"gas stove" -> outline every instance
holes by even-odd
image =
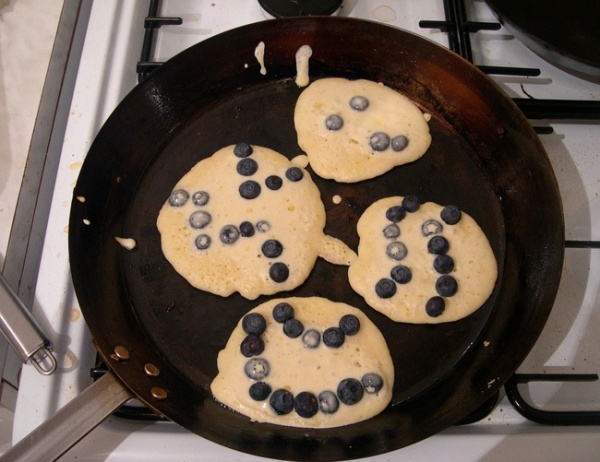
[[[553,164],[564,206],[567,242],[562,279],[553,311],[539,340],[518,371],[485,414],[475,416],[472,423],[455,426],[405,449],[365,459],[371,461],[401,460],[462,461],[513,459],[544,460],[594,460],[600,452],[600,385],[595,374],[600,373],[600,356],[596,348],[600,337],[600,162],[598,118],[600,114],[600,81],[563,70],[542,59],[507,32],[484,1],[423,0],[418,2],[367,1],[344,1],[334,14],[371,20],[408,30],[452,49],[484,70],[521,108],[536,128]],[[198,42],[235,27],[270,18],[258,2],[165,0],[148,2],[107,0],[93,3],[83,1],[78,22],[86,27],[79,66],[71,76],[75,82],[63,140],[55,150],[57,168],[54,182],[43,181],[40,195],[53,197],[48,218],[35,232],[46,234],[36,284],[33,312],[52,342],[59,366],[55,374],[43,378],[30,366],[23,366],[19,388],[13,438],[17,442],[92,382],[90,372],[96,365],[96,355],[73,290],[68,260],[67,227],[73,186],[92,140],[111,112],[132,88],[162,62]],[[141,419],[110,417],[60,459],[117,461],[146,460],[266,460],[221,447],[168,422]]]

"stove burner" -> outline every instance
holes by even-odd
[[[336,12],[342,3],[342,0],[257,0],[265,12],[276,18],[280,18],[300,16],[327,15],[331,15]]]

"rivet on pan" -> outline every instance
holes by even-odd
[[[117,345],[114,349],[114,353],[118,360],[120,360],[124,361],[128,359],[129,359],[130,355],[129,350],[121,345]]]
[[[144,367],[145,374],[151,377],[155,377],[159,375],[160,371],[158,367],[153,364],[149,363],[146,363]]]
[[[160,387],[155,387],[151,388],[151,394],[154,398],[158,400],[162,400],[166,399],[168,395],[167,391]]]

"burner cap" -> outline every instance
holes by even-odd
[[[277,18],[281,18],[299,16],[324,15],[333,15],[342,4],[342,0],[258,0],[262,8],[270,15]]]

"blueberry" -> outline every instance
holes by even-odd
[[[302,334],[304,327],[302,323],[296,319],[292,318],[285,321],[283,325],[283,330],[286,336],[292,338],[296,338]]]
[[[426,313],[431,317],[438,317],[444,312],[445,308],[445,302],[443,298],[438,296],[434,296],[427,301],[425,307]]]
[[[450,297],[456,294],[458,287],[457,281],[451,276],[447,275],[442,275],[444,276],[439,277],[435,285],[436,290],[440,296],[445,297]]]
[[[205,234],[203,234],[196,237],[195,242],[197,249],[201,250],[205,250],[209,248],[211,244],[211,237]]]
[[[337,396],[341,402],[347,405],[353,405],[359,402],[363,398],[364,390],[362,384],[357,380],[353,378],[348,378],[342,380],[339,384],[337,390]]]
[[[355,110],[359,111],[363,111],[367,109],[369,105],[369,101],[366,97],[357,95],[352,97],[349,102],[350,107]]]
[[[290,304],[285,302],[281,302],[276,305],[273,309],[272,314],[275,321],[281,323],[293,318],[294,314],[294,309]]]
[[[189,223],[192,228],[197,229],[201,229],[205,227],[210,223],[212,218],[210,214],[204,211],[196,211],[190,215],[189,219]]]
[[[342,346],[345,340],[345,335],[343,331],[337,327],[328,327],[323,333],[323,343],[328,346],[334,348],[338,348]]]
[[[245,221],[240,224],[239,228],[240,234],[243,237],[250,237],[254,235],[255,233],[255,229],[252,223],[247,221]]]
[[[449,243],[445,237],[437,235],[433,237],[428,241],[427,248],[430,253],[438,255],[447,253],[449,249]]]
[[[326,391],[321,392],[318,397],[319,405],[321,411],[327,414],[333,414],[338,410],[339,406],[339,402],[337,397],[334,392],[329,390],[324,390]]]
[[[336,114],[332,114],[332,115],[327,116],[325,120],[325,125],[328,130],[335,131],[339,130],[343,127],[344,123],[343,118]]]
[[[312,393],[304,391],[298,394],[294,399],[294,408],[297,414],[302,417],[307,418],[311,418],[318,412],[319,408],[319,403],[316,396]]]
[[[254,174],[258,170],[258,166],[257,162],[250,158],[244,158],[239,161],[236,167],[237,172],[241,175],[246,176],[250,176]]]
[[[240,233],[236,226],[232,225],[225,225],[221,230],[219,237],[222,242],[226,244],[232,244],[238,240]]]
[[[264,350],[265,345],[262,339],[257,335],[249,334],[245,338],[240,345],[240,350],[243,355],[247,357],[255,356],[261,354]]]
[[[396,285],[394,281],[390,279],[384,278],[378,281],[375,287],[375,291],[377,295],[381,298],[390,298],[395,295],[396,291]]]
[[[269,239],[262,244],[261,250],[264,255],[268,258],[276,258],[281,255],[283,251],[283,247],[281,243],[277,240],[273,239]]]
[[[294,406],[294,398],[292,394],[288,391],[284,389],[277,389],[272,393],[270,397],[269,402],[273,410],[279,415],[284,415],[289,413],[293,410]]]
[[[348,314],[341,317],[339,323],[339,327],[344,334],[350,336],[354,335],[358,333],[360,329],[360,322],[357,316],[350,314]]]
[[[399,152],[403,150],[408,146],[409,142],[408,138],[404,135],[400,135],[395,137],[391,140],[391,146],[393,151]]]
[[[297,167],[289,167],[285,173],[286,178],[293,182],[297,182],[301,180],[303,177],[303,173],[301,169]]]
[[[269,375],[270,370],[270,366],[268,362],[263,358],[252,358],[246,363],[244,367],[244,371],[249,378],[255,380],[262,380]]]
[[[271,228],[271,226],[269,222],[265,220],[261,220],[256,223],[256,228],[259,232],[264,233],[268,232]]]
[[[441,210],[440,216],[444,222],[450,225],[453,225],[459,222],[462,216],[462,214],[459,208],[453,205],[448,205]]]
[[[402,208],[408,212],[413,213],[417,211],[420,207],[420,201],[418,197],[413,195],[408,195],[403,198],[402,203]]]
[[[383,380],[381,376],[375,373],[367,373],[362,377],[361,382],[363,386],[365,391],[370,394],[374,394],[379,392],[383,386]]]
[[[374,151],[384,151],[389,147],[390,143],[390,137],[385,133],[381,132],[377,132],[370,136],[369,144]]]
[[[401,265],[393,267],[390,273],[391,278],[396,282],[400,284],[404,284],[409,283],[412,279],[412,273],[408,267]]]
[[[384,228],[383,233],[384,237],[389,239],[393,239],[400,236],[400,229],[397,225],[392,223],[393,224],[390,224]]]
[[[302,341],[305,347],[310,348],[315,348],[319,346],[321,339],[321,335],[317,330],[313,329],[308,329],[302,337]]]
[[[192,196],[192,202],[197,206],[203,206],[207,204],[210,198],[208,193],[204,191],[196,191]]]
[[[169,197],[168,201],[171,206],[176,207],[180,207],[184,205],[187,201],[189,198],[189,193],[183,189],[179,189],[172,192]]]
[[[394,223],[396,223],[404,219],[406,215],[406,213],[405,209],[401,206],[392,206],[386,210],[386,218],[390,221]]]
[[[287,280],[289,276],[289,269],[286,264],[279,262],[272,264],[269,270],[269,275],[274,282],[281,283]]]
[[[441,223],[435,220],[426,220],[421,227],[421,232],[425,237],[429,237],[433,235],[441,233],[443,231],[443,227]]]
[[[239,193],[243,198],[248,199],[253,199],[259,196],[261,191],[260,184],[253,180],[249,180],[242,183],[239,188]]]
[[[438,273],[443,274],[447,274],[451,272],[454,268],[454,262],[453,258],[445,254],[437,255],[433,263],[433,267]]]
[[[266,178],[265,183],[267,187],[268,188],[272,190],[278,190],[282,187],[283,182],[282,178],[276,175],[271,175]]]
[[[386,255],[390,258],[394,260],[399,261],[405,258],[408,252],[406,246],[401,242],[391,242],[386,248]]]
[[[235,146],[233,151],[236,156],[241,158],[245,158],[249,156],[253,153],[253,149],[249,144],[242,142],[240,143],[239,143]]]
[[[242,328],[247,334],[251,334],[259,336],[265,331],[266,327],[266,320],[261,314],[257,313],[250,313],[243,317],[242,322]]]
[[[252,384],[249,388],[249,394],[252,399],[256,401],[264,401],[271,393],[271,387],[267,383],[263,382],[257,382]]]

